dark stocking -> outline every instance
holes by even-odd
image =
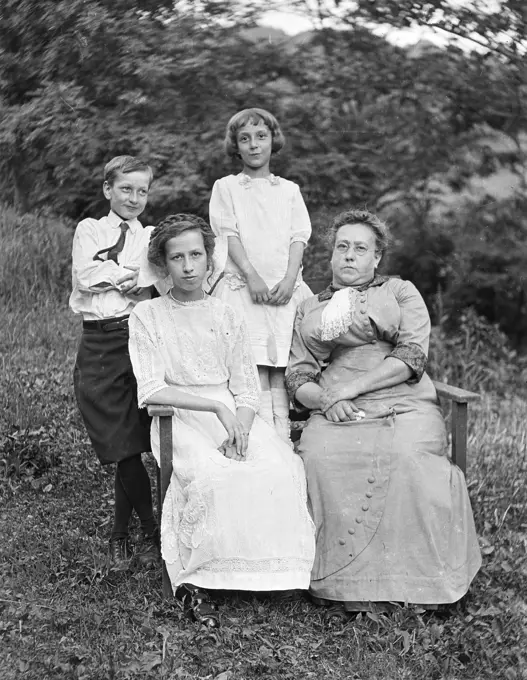
[[[114,531],[112,537],[118,532],[123,532],[123,522],[126,518],[126,530],[124,535],[128,534],[128,523],[131,513],[131,507],[135,510],[140,520],[143,532],[146,536],[150,536],[154,533],[156,526],[153,510],[150,480],[140,454],[118,462],[116,473],[116,499]]]
[[[115,496],[114,523],[111,538],[113,540],[127,537],[128,533],[129,521],[133,510],[133,506],[129,500],[121,482],[118,467],[116,467],[115,476]]]

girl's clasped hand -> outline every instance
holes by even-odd
[[[247,276],[247,283],[252,301],[257,304],[284,305],[288,304],[292,297],[295,285],[295,280],[284,278],[270,290],[267,285],[260,275],[255,272]]]
[[[284,305],[288,304],[292,297],[295,285],[295,280],[284,278],[271,289],[270,294],[269,304],[280,305]]]

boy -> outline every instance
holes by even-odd
[[[148,164],[131,156],[118,156],[109,161],[104,168],[103,192],[110,205],[110,213],[99,220],[88,218],[79,223],[74,236],[72,256],[72,276],[73,290],[69,300],[72,311],[83,316],[83,330],[74,371],[74,385],[77,402],[92,444],[102,465],[116,463],[115,486],[115,516],[110,542],[110,561],[115,570],[126,570],[129,565],[128,525],[133,508],[140,518],[143,534],[143,546],[136,556],[138,562],[144,566],[156,566],[159,562],[159,533],[153,512],[150,479],[141,459],[141,453],[150,450],[150,419],[144,409],[138,410],[136,384],[128,352],[128,316],[138,302],[150,298],[150,289],[138,287],[139,257],[148,244],[151,229],[144,229],[137,218],[144,210],[153,176],[152,170]]]

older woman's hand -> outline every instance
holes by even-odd
[[[364,413],[358,409],[351,400],[341,400],[329,407],[324,414],[326,418],[332,422],[345,422],[354,421],[364,416]]]
[[[334,404],[343,400],[352,400],[358,396],[358,392],[352,383],[350,384],[339,384],[324,388],[320,397],[320,408],[325,412]],[[358,411],[358,409],[354,406],[354,410]]]

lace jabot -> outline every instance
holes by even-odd
[[[354,287],[346,287],[338,289],[331,285],[318,296],[320,301],[329,301],[322,313],[321,322],[321,339],[324,341],[330,341],[347,332],[352,323],[354,316],[357,298],[360,293],[375,285],[380,285],[386,281],[387,277],[375,276],[372,280],[360,286]]]

